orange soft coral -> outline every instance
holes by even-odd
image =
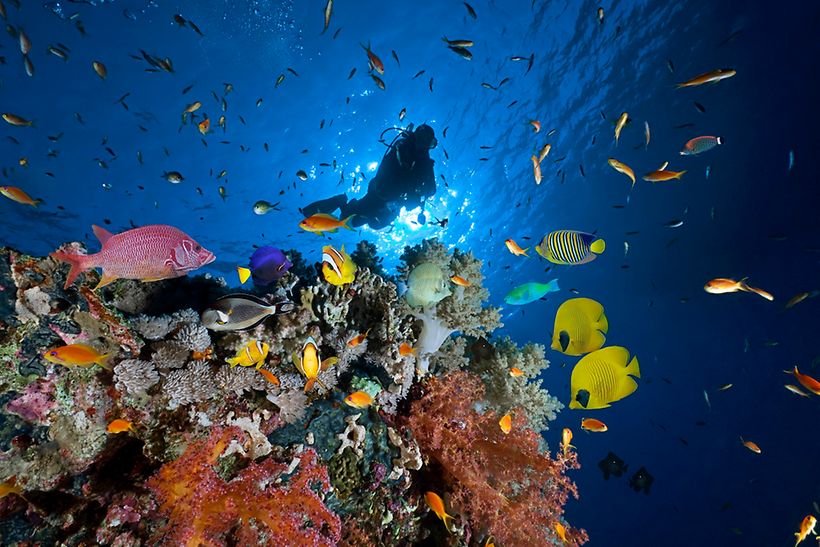
[[[160,511],[168,516],[168,523],[160,532],[164,545],[183,545],[192,547],[224,545],[228,539],[239,545],[274,544],[298,546],[331,546],[337,543],[341,534],[340,519],[325,506],[310,486],[317,485],[326,492],[330,487],[326,469],[317,464],[317,454],[311,449],[299,454],[298,468],[284,479],[288,466],[269,458],[260,463],[252,462],[233,479],[225,482],[212,467],[232,439],[241,434],[235,430],[214,431],[209,440],[192,443],[179,459],[164,465],[146,484],[153,491],[160,503]]]
[[[555,535],[555,523],[561,522],[563,508],[570,494],[577,496],[577,488],[565,475],[566,469],[577,467],[575,456],[553,460],[539,449],[539,435],[528,428],[522,412],[515,412],[511,432],[505,435],[498,426],[499,416],[490,411],[478,413],[475,405],[483,399],[484,387],[479,377],[468,372],[457,371],[438,378],[430,378],[421,397],[412,403],[410,414],[406,421],[425,456],[442,469],[444,482],[449,486],[448,506],[462,515],[475,533],[493,536],[499,545],[543,545],[550,541],[560,544]],[[579,545],[588,539],[584,530],[567,529],[568,545]]]

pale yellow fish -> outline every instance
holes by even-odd
[[[727,384],[726,384],[719,388],[718,391],[725,391],[733,387],[733,384],[731,383]]]
[[[788,384],[784,386],[787,390],[797,395],[802,397],[809,398],[810,396],[809,394],[805,392],[797,386],[790,384]]]
[[[617,146],[622,129],[624,128],[628,120],[628,112],[623,112],[619,117],[616,123],[615,128],[615,134],[616,146]]]
[[[608,164],[616,171],[625,175],[632,181],[633,189],[636,182],[634,171],[630,167],[623,163],[613,158],[608,158]]]
[[[650,142],[651,135],[650,131],[650,127],[647,120],[646,122],[645,120],[645,148],[649,149],[648,148],[648,146]]]

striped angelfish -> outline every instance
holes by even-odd
[[[597,255],[603,253],[605,249],[605,242],[601,239],[596,239],[594,235],[588,233],[570,230],[558,230],[545,235],[540,244],[536,246],[536,250],[539,255],[553,263],[561,265],[577,265],[586,263],[595,259]]]

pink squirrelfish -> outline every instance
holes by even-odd
[[[65,288],[69,287],[81,272],[93,268],[103,268],[103,273],[97,289],[121,278],[145,281],[155,281],[183,276],[189,272],[214,261],[215,256],[182,231],[168,225],[150,225],[130,230],[115,235],[100,227],[93,226],[94,233],[103,245],[101,251],[93,255],[72,254],[60,251],[49,254],[54,258],[69,263],[71,268],[66,281]]]

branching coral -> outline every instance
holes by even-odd
[[[563,406],[558,399],[552,396],[542,387],[542,380],[536,378],[549,366],[549,362],[545,357],[545,347],[539,344],[527,344],[520,348],[507,337],[494,342],[494,352],[473,352],[470,370],[479,374],[486,387],[486,399],[495,410],[503,414],[514,407],[521,407],[526,413],[531,427],[537,431],[547,429],[549,421],[554,420]],[[514,366],[524,373],[519,377],[513,377],[509,372]]]
[[[162,544],[191,546],[231,544],[244,545],[265,544],[327,546],[336,545],[341,535],[341,521],[322,502],[312,488],[316,485],[321,492],[327,492],[330,486],[326,469],[318,464],[316,453],[309,449],[297,454],[290,466],[268,458],[261,462],[252,462],[229,481],[225,481],[213,467],[230,442],[238,434],[235,430],[215,430],[208,440],[191,443],[179,459],[163,466],[146,484],[160,501],[160,511],[168,516],[168,522],[158,535],[163,538]]]
[[[133,396],[138,396],[145,395],[148,390],[159,381],[159,375],[151,362],[143,361],[136,359],[127,359],[119,362],[114,368],[115,386],[120,392]]]
[[[564,505],[571,494],[577,497],[576,486],[565,476],[566,469],[577,467],[575,458],[554,460],[539,450],[539,435],[528,427],[523,412],[514,412],[512,432],[505,436],[498,425],[499,416],[490,410],[482,414],[476,411],[476,405],[483,400],[484,388],[480,378],[468,372],[460,371],[428,379],[424,394],[412,403],[406,422],[426,458],[441,469],[442,477],[449,490],[449,505],[462,514],[474,533],[491,534],[500,545],[543,545],[549,541],[556,542],[554,524],[561,519]],[[567,533],[570,545],[577,545],[586,541],[586,534],[581,530],[570,529]]]
[[[218,393],[215,376],[208,361],[193,361],[187,368],[171,371],[165,377],[162,388],[168,399],[168,408],[173,409],[183,405],[204,401],[215,397]]]

